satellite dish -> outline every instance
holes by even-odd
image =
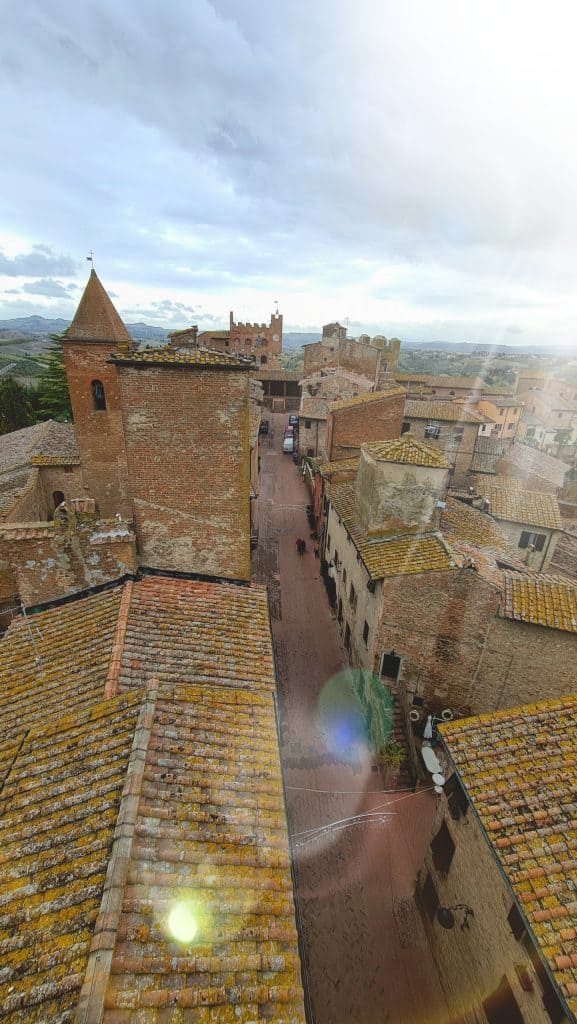
[[[452,720],[454,716],[452,709],[446,708],[441,713],[441,717],[443,721],[448,722]]]
[[[434,790],[435,794],[439,795],[443,792],[443,788],[440,786],[434,786]]]
[[[434,773],[432,776],[432,780],[436,787],[440,787],[444,786],[445,782],[445,778],[442,774],[438,773]]]

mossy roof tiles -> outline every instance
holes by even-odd
[[[393,440],[372,442],[362,445],[362,451],[366,452],[373,459],[378,462],[387,462],[438,468],[450,468],[451,464],[442,453],[432,446],[412,439],[401,438]]]
[[[121,686],[139,685],[152,674],[163,683],[184,683],[217,682],[230,687],[247,687],[272,691],[275,687],[266,588],[258,585],[247,587],[150,576],[136,582],[131,601],[120,671]]]
[[[515,488],[491,486],[487,494],[492,515],[496,518],[506,521],[552,529],[562,529],[562,524],[559,509],[556,497],[552,494],[525,490],[517,486]]]
[[[115,588],[35,614],[14,619],[0,642],[0,736],[10,735],[39,724],[67,709],[71,712],[87,707],[101,699],[109,662],[122,588]]]
[[[96,705],[87,712],[75,713],[28,732],[0,746],[0,762],[8,756],[13,758],[0,796],[0,948],[1,952],[0,1003],[4,1024],[43,1024],[48,1021],[71,1022],[86,968],[94,923],[101,900],[113,832],[126,772],[141,695],[130,696]]]
[[[448,422],[482,424],[491,420],[477,412],[466,408],[461,404],[457,402],[437,400],[407,400],[405,404],[405,419],[424,419],[434,421],[444,421]]]
[[[406,394],[404,387],[397,386],[393,383],[385,386],[378,391],[355,396],[350,398],[331,402],[329,406],[329,411],[339,411],[364,405],[368,405],[380,401],[393,396]]]
[[[577,633],[577,582],[561,577],[547,575],[521,576],[514,573],[505,573],[505,590],[501,613],[505,617],[528,623],[557,629],[568,632]]]
[[[443,740],[479,818],[487,839],[499,861],[541,953],[567,1002],[572,1013],[577,1015],[577,932],[573,924],[577,915],[576,800],[575,773],[577,762],[577,697],[571,696],[462,720],[439,727]]]
[[[197,349],[185,352],[166,347],[162,348],[153,348],[135,349],[128,352],[116,351],[111,358],[115,364],[121,365],[125,364],[134,365],[173,365],[211,367],[239,370],[248,370],[253,368],[253,362],[242,356],[209,350]]]
[[[264,1020],[305,1024],[274,705],[272,695],[207,686],[162,688],[157,701],[146,756],[138,814],[102,1023],[116,1021],[118,1012],[129,1009],[150,1023],[167,1020],[170,1007],[206,1024]],[[188,907],[198,926],[193,940],[176,942],[170,935],[169,915],[180,902]]]
[[[362,531],[356,517],[356,510],[354,485],[347,482],[331,484],[328,489],[328,495],[335,510],[343,522],[363,561],[371,578],[377,580],[395,576],[450,569],[456,566],[452,556],[439,533],[429,532],[403,531],[396,529],[392,535],[369,536]]]

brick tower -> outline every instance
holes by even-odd
[[[130,499],[119,381],[117,367],[109,361],[112,350],[128,352],[132,346],[132,341],[124,324],[93,269],[72,322],[62,338],[62,345],[71,401],[75,429],[80,451],[83,479],[86,491],[96,500],[100,515],[106,517],[119,513],[126,518],[132,518],[132,503]]]

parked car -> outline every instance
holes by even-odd
[[[293,414],[289,416],[289,420],[288,421],[290,426],[297,426],[298,424],[298,416],[294,414]]]
[[[284,432],[284,436],[287,437],[293,437],[294,435],[294,427],[291,425],[289,425],[285,427]]]
[[[294,451],[294,438],[291,436],[285,436],[283,440],[283,445],[282,449],[283,453],[287,453],[292,454]]]
[[[267,435],[269,432],[269,420],[261,420],[259,428],[259,433],[262,435]]]

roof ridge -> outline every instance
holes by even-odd
[[[129,580],[125,583],[119,607],[116,630],[111,650],[111,654],[104,691],[104,699],[110,699],[116,696],[126,633],[130,608],[134,585],[133,580]]]

